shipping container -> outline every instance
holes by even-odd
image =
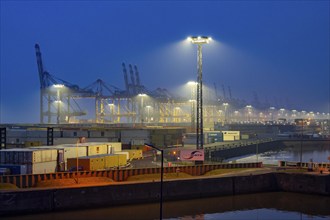
[[[98,143],[84,143],[81,145],[87,145],[87,156],[99,155],[103,154],[107,154],[108,150],[108,146],[106,144]]]
[[[127,161],[131,160],[130,159],[129,154],[129,152],[122,151],[120,152],[116,152],[113,154],[118,155],[125,155],[126,162]]]
[[[240,140],[240,131],[222,131],[223,135],[223,140],[226,141],[231,141]]]
[[[67,170],[67,159],[69,158],[73,158],[87,156],[87,148],[86,146],[82,146],[75,144],[65,144],[67,145],[50,146],[46,146],[30,147],[33,149],[52,149],[57,150],[58,158],[57,158],[59,169],[59,171]]]
[[[36,163],[52,161],[56,161],[57,159],[57,150],[51,149],[41,149],[21,148],[15,148],[13,149],[5,149],[0,151],[0,164],[19,164]]]
[[[104,157],[105,165],[104,163],[104,168],[107,169],[117,167],[125,166],[127,162],[126,157],[126,155],[122,154],[114,154],[112,155],[105,155]]]
[[[134,159],[142,159],[143,157],[142,150],[136,150],[130,149],[132,150],[125,150],[121,152],[128,152],[129,154],[129,161],[133,160]]]
[[[89,171],[97,170],[101,170],[105,169],[104,167],[105,163],[104,159],[104,155],[96,155],[92,156],[89,156],[78,158],[78,167],[82,167],[82,170]],[[77,158],[69,158],[67,162],[67,166],[69,170],[75,170],[77,166]]]
[[[10,173],[7,175],[23,175],[27,174],[27,165],[11,164],[0,164],[0,168],[6,168],[10,170]]]
[[[37,174],[52,173],[56,172],[57,168],[57,161],[47,161],[49,162],[32,163],[26,164],[27,168],[27,174]]]
[[[242,140],[248,140],[249,139],[249,135],[247,134],[242,134],[241,137]]]

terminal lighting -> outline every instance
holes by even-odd
[[[197,85],[197,82],[193,81],[190,81],[186,84],[191,85]]]
[[[203,149],[203,137],[204,139],[203,130],[203,92],[202,69],[202,45],[205,44],[209,44],[212,39],[212,38],[204,36],[192,36],[187,38],[187,40],[192,43],[197,45],[197,88],[196,95],[197,95],[196,99],[197,103],[196,114],[197,125],[196,132],[197,139],[196,140],[196,145],[197,149]]]
[[[213,39],[211,37],[201,36],[190,36],[192,37],[188,37],[187,40],[194,44],[206,44],[211,43],[209,42]]]
[[[65,86],[62,84],[54,84],[54,86],[53,84],[54,88],[63,88]]]

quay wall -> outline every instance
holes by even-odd
[[[252,142],[250,144],[239,146],[235,146],[221,149],[221,148],[210,149],[211,159],[213,161],[222,161],[225,159],[251,154],[256,154],[258,148],[258,153],[261,153],[273,150],[283,149],[287,147],[300,148],[301,144],[305,150],[307,148],[309,149],[317,147],[322,148],[329,147],[330,141],[329,139],[302,140],[296,139],[284,139],[282,140],[275,140],[267,142],[259,142],[261,143]]]
[[[30,213],[46,212],[64,210],[110,206],[130,204],[138,204],[152,202],[158,202],[160,198],[160,182],[151,182],[129,183],[116,183],[104,186],[44,189],[23,189],[19,191],[6,191],[4,190],[0,192],[0,215],[16,215]],[[186,199],[221,196],[265,192],[283,191],[316,194],[330,196],[330,175],[289,174],[283,173],[267,173],[269,174],[251,175],[243,176],[198,178],[179,180],[172,180],[164,181],[163,186],[163,201]]]
[[[257,152],[257,147],[258,149],[258,153],[262,153],[270,150],[279,149],[285,148],[287,146],[281,141],[270,141],[272,142],[267,142],[255,144],[245,145],[231,148],[214,150],[214,151],[209,152],[211,153],[211,160],[214,161],[221,161],[224,159],[226,159],[241,156],[243,155],[254,154]]]

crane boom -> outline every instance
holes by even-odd
[[[231,101],[232,97],[231,88],[232,87],[228,86],[229,98]]]
[[[133,93],[136,94],[136,85],[133,71],[132,66],[133,65],[129,64],[130,73],[132,84],[133,89]]]
[[[126,92],[129,94],[130,93],[129,88],[128,78],[127,74],[127,70],[125,64],[126,63],[122,63],[123,70],[125,83]]]
[[[216,83],[214,83],[214,90],[216,98],[217,100],[218,98],[218,96]]]
[[[226,99],[226,94],[224,85],[222,83],[223,95],[224,99]]]
[[[35,44],[36,57],[37,61],[38,70],[40,83],[40,88],[45,88],[46,86],[44,82],[44,70],[43,66],[41,53],[40,48],[38,44]]]
[[[136,80],[136,85],[139,86],[140,86],[140,79],[138,70],[136,65],[134,65],[135,74]]]

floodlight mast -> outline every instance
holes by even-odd
[[[202,77],[202,46],[203,44],[207,44],[212,40],[210,37],[200,36],[192,36],[194,37],[189,37],[188,40],[192,43],[197,45],[197,75],[197,98],[196,121],[197,121],[196,128],[196,137],[197,135],[196,142],[196,148],[199,149],[203,149],[203,142],[204,144],[203,137],[203,95],[202,88],[203,84]]]

